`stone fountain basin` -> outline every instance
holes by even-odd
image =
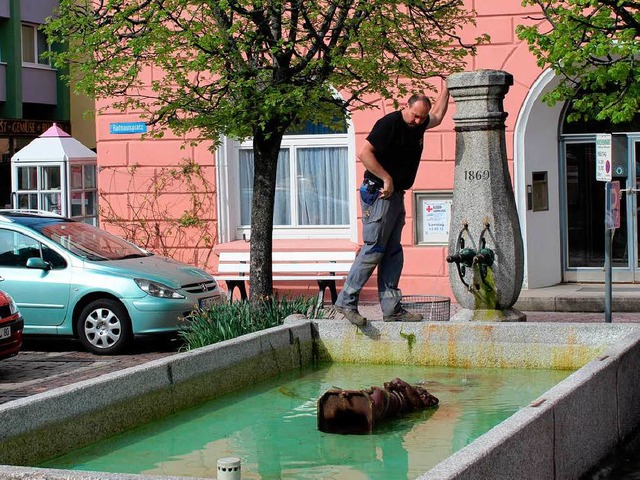
[[[640,324],[623,324],[446,322],[400,323],[373,322],[363,329],[335,320],[291,319],[282,326],[162,359],[1,405],[0,413],[0,479],[143,479],[149,476],[30,468],[42,461],[244,387],[265,378],[310,364],[315,360],[341,362],[432,365],[464,367],[572,369],[577,371],[521,410],[421,476],[426,479],[564,479],[580,477],[634,436],[640,423]]]

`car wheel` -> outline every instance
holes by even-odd
[[[116,300],[108,299],[100,299],[91,302],[83,309],[78,319],[77,330],[80,341],[86,349],[94,353],[107,355],[120,352],[132,341],[132,333],[130,317],[124,306]]]

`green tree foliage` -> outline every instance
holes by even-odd
[[[49,20],[46,31],[52,41],[68,43],[68,50],[52,54],[57,67],[71,66],[77,90],[98,98],[115,99],[112,108],[140,111],[159,137],[167,127],[178,135],[197,130],[199,136],[217,142],[222,134],[238,140],[253,137],[255,164],[251,226],[251,296],[253,300],[272,294],[271,265],[273,215],[278,152],[285,132],[309,121],[331,124],[355,109],[370,108],[373,93],[387,99],[404,98],[408,91],[430,90],[429,78],[463,69],[474,46],[464,44],[458,34],[474,19],[464,8],[464,0],[61,0],[57,16]]]
[[[619,0],[524,0],[522,5],[538,5],[542,12],[535,25],[517,27],[518,36],[528,42],[531,50],[536,56],[540,67],[549,66],[562,77],[561,83],[543,98],[550,106],[561,101],[573,101],[573,112],[569,120],[589,119],[609,120],[615,124],[631,120],[638,110],[638,102],[640,98],[640,41],[640,2]]]

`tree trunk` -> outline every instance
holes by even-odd
[[[250,298],[252,302],[269,297],[273,294],[272,273],[272,242],[276,179],[278,157],[282,139],[282,134],[256,131],[253,139],[254,157],[254,173],[253,194],[251,218],[250,265]]]

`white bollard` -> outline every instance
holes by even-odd
[[[226,457],[218,459],[217,464],[217,480],[241,480],[241,462],[239,458],[235,457]]]

